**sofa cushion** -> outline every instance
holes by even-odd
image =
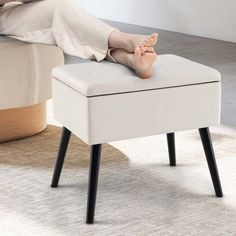
[[[15,39],[2,36],[0,36],[0,105],[0,109],[7,109],[28,106],[43,102],[51,97],[51,71],[53,67],[64,64],[64,57],[62,51],[57,47],[49,45],[23,43]]]

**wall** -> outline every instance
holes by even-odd
[[[234,42],[236,42],[236,0],[77,0],[90,12],[100,18],[117,21],[151,27],[161,29],[179,32],[212,38]]]

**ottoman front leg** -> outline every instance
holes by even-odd
[[[60,178],[61,172],[63,165],[67,149],[71,134],[71,131],[64,127],[63,126],[62,132],[60,144],[58,152],[57,160],[56,163],[52,180],[51,187],[53,187],[54,188],[58,186],[58,183]]]
[[[86,223],[89,224],[93,224],[94,222],[95,209],[96,201],[97,189],[99,172],[100,160],[101,154],[102,144],[96,144],[98,145],[93,145],[91,146],[90,157],[90,169],[89,174],[88,193],[87,208],[87,212]]]
[[[175,145],[175,133],[168,133],[167,136],[168,147],[169,157],[170,166],[176,166],[176,160]]]
[[[215,191],[217,197],[223,197],[223,194],[220,180],[219,176],[216,162],[213,148],[209,128],[200,128],[199,131],[201,138],[207,161],[214,187]]]

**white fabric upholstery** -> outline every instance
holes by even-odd
[[[189,85],[212,82],[216,81],[220,81],[220,76],[219,72],[212,68],[199,64],[178,56],[172,55],[160,55],[156,61],[154,73],[151,79],[147,80],[139,79],[132,70],[124,66],[106,61],[98,63],[96,62],[84,63],[78,66],[74,65],[59,66],[53,70],[53,76],[82,94],[86,96],[94,96],[106,94],[110,94],[152,89]]]
[[[155,73],[152,79],[148,80],[142,80],[135,76],[128,70],[119,65],[110,63],[91,63],[60,66],[53,70],[53,83],[54,115],[56,119],[78,136],[89,145],[127,139],[172,132],[189,129],[206,127],[219,124],[220,120],[220,109],[221,91],[220,74],[215,70],[176,56],[168,55],[160,56],[156,64]]]
[[[43,102],[51,97],[51,71],[53,67],[60,65],[64,63],[64,57],[62,52],[58,47],[39,44],[27,44],[14,39],[8,38],[4,36],[0,36],[0,109],[7,109],[28,106]]]

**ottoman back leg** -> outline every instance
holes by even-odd
[[[96,200],[97,191],[98,179],[99,172],[100,160],[101,154],[102,144],[96,144],[98,145],[93,145],[91,146],[90,157],[90,169],[89,174],[88,193],[87,208],[87,212],[86,223],[88,224],[92,224],[94,223],[94,219]]]
[[[62,132],[60,144],[58,152],[57,160],[56,163],[52,180],[51,187],[55,187],[54,188],[58,186],[58,183],[60,178],[61,172],[63,165],[67,149],[71,134],[71,131],[64,127],[63,126]]]
[[[167,136],[168,148],[169,154],[169,158],[170,166],[176,166],[176,159],[175,144],[175,133],[168,133]]]
[[[207,161],[214,187],[215,191],[217,197],[223,197],[223,194],[219,176],[216,162],[213,148],[209,128],[200,128],[199,131],[201,138]]]

